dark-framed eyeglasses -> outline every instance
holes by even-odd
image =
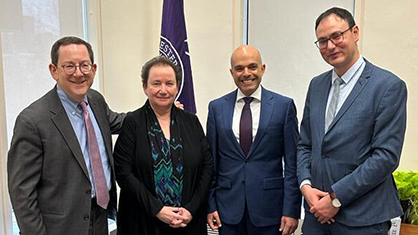
[[[76,71],[77,68],[79,68],[82,74],[86,75],[90,73],[92,70],[92,64],[86,62],[78,65],[71,63],[65,64],[61,66],[66,74],[71,75],[73,75]]]
[[[337,32],[331,35],[330,37],[326,38],[322,38],[314,42],[316,46],[320,49],[325,49],[328,47],[328,43],[329,39],[334,45],[337,45],[343,42],[344,38],[344,33],[352,29],[355,25],[352,26],[348,28],[348,29],[341,32]]]

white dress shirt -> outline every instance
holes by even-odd
[[[260,118],[261,100],[261,92],[262,90],[260,85],[254,92],[254,93],[249,96],[254,98],[252,102],[251,101],[250,106],[252,117],[252,137],[253,143],[257,132]],[[239,143],[240,143],[239,136],[239,130],[241,115],[243,108],[245,104],[243,98],[246,97],[241,91],[239,88],[237,92],[237,97],[235,105],[233,117],[232,128],[234,134],[238,142]]]

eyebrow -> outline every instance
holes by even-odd
[[[234,66],[234,68],[249,67],[257,66],[258,68],[258,64],[254,62],[255,63],[251,63],[246,66],[242,65],[238,65]]]
[[[329,39],[327,38],[331,37],[336,34],[343,32],[344,31],[339,30],[341,31],[336,31],[330,34],[329,36],[325,37],[321,37],[317,39],[319,41],[323,39]]]

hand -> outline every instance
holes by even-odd
[[[215,212],[208,213],[207,218],[207,222],[211,229],[214,230],[215,230],[221,227],[222,226],[221,221],[219,215],[217,211],[213,211]]]
[[[310,208],[311,208],[322,198],[328,195],[328,193],[317,189],[316,188],[312,188],[312,186],[308,184],[306,184],[302,186],[301,191]]]
[[[333,206],[329,194],[328,195],[322,198],[312,207],[311,207],[310,211],[317,219],[321,224],[326,223],[333,223],[336,221],[332,218],[338,213],[339,209],[339,208]]]
[[[188,226],[187,225],[192,219],[193,218],[190,212],[185,208],[180,208],[178,214],[179,215],[182,217],[171,222],[170,226],[174,228],[184,227]]]
[[[183,217],[179,214],[180,208],[167,206],[165,206],[158,212],[159,213],[155,216],[163,222],[170,225],[170,227],[172,223],[179,224],[179,220],[183,221]],[[180,227],[179,225],[178,227]]]
[[[177,108],[184,110],[184,106],[181,102],[177,101],[174,102],[174,103]]]
[[[282,216],[281,221],[281,223],[279,231],[283,232],[282,233],[282,235],[289,235],[293,233],[297,229],[298,225],[298,219],[293,218],[285,216]]]

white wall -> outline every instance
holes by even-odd
[[[299,124],[302,118],[306,93],[310,80],[317,75],[331,69],[331,68],[322,58],[317,47],[313,44],[316,40],[314,27],[316,18],[327,9],[333,6],[340,6],[354,13],[354,0],[319,0],[315,1],[295,0],[290,1],[286,0],[250,0],[250,10],[249,43],[257,47],[261,51],[263,59],[266,64],[267,70],[263,79],[263,85],[267,88],[293,98],[297,108]]]
[[[102,91],[105,95],[112,109],[120,111],[132,110],[142,106],[147,98],[143,93],[140,77],[140,69],[145,62],[158,54],[159,39],[161,26],[162,0],[144,0],[132,1],[125,0],[121,1],[101,1],[103,64],[99,69],[105,70],[101,80],[104,88]],[[241,43],[241,1],[211,0],[213,1],[185,1],[185,15],[188,34],[195,93],[198,114],[203,126],[206,122],[208,102],[236,88],[229,73],[229,58],[234,48]]]

